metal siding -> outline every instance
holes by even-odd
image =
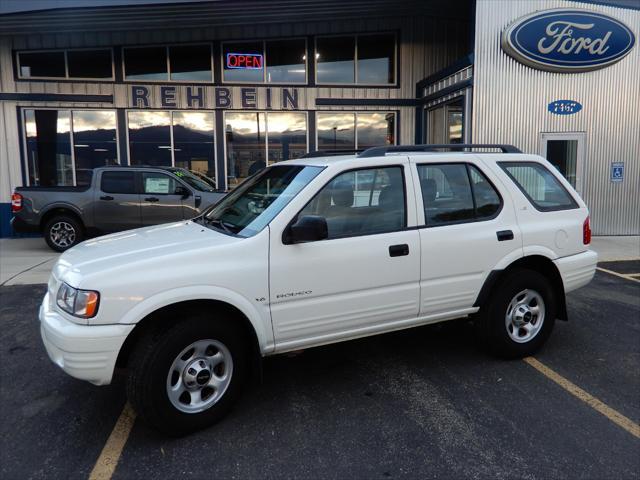
[[[591,212],[592,228],[595,235],[631,235],[640,233],[640,121],[637,111],[640,92],[640,11],[558,0],[533,0],[526,2],[516,2],[508,0],[477,0],[476,23],[472,139],[478,143],[506,143],[516,145],[525,152],[541,154],[540,132],[586,132],[586,137],[582,195]],[[580,74],[563,74],[539,71],[523,65],[505,54],[500,47],[500,35],[503,29],[520,17],[533,12],[553,8],[582,8],[603,13],[620,20],[632,30],[636,37],[636,44],[630,54],[617,63],[603,69]],[[574,115],[553,115],[546,110],[549,102],[559,99],[574,99],[583,105],[583,110]],[[623,161],[625,165],[625,178],[623,183],[610,182],[610,162]]]

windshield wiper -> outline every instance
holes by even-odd
[[[235,232],[232,231],[227,224],[225,224],[222,220],[218,219],[208,219],[204,216],[203,219],[206,223],[215,227],[216,226],[220,228],[230,235],[235,235]]]

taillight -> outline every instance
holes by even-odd
[[[20,211],[22,208],[22,202],[23,198],[21,194],[17,193],[13,193],[11,199],[11,209],[13,213]]]
[[[583,244],[588,246],[591,242],[590,218],[588,217],[584,220],[583,227]]]

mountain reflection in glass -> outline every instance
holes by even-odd
[[[118,164],[116,128],[116,113],[112,111],[81,110],[72,112],[72,117],[76,178],[76,185],[90,185],[92,169],[106,165]]]
[[[199,172],[211,178],[215,178],[214,149],[214,112],[206,112],[176,111],[172,113],[173,119],[174,162],[176,167],[180,167]]]
[[[266,166],[266,125],[264,112],[253,112],[249,113],[239,112],[226,112],[225,117],[225,132],[227,156],[227,175],[229,188],[234,187],[247,177],[252,175]]]
[[[132,165],[141,164],[160,166],[171,166],[172,162],[171,157],[170,112],[166,111],[129,111],[128,115],[130,162]]]
[[[318,150],[330,150],[355,149],[355,118],[354,113],[346,113],[325,112],[317,114],[317,124],[318,146]]]

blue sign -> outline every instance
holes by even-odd
[[[606,67],[618,61],[630,52],[635,43],[635,37],[631,30],[619,20],[600,13],[587,10],[572,10],[557,9],[529,15],[516,21],[503,32],[501,39],[501,46],[506,53],[520,62],[536,69],[567,73],[590,71]]]
[[[582,106],[579,102],[571,100],[557,100],[548,104],[548,111],[554,114],[561,115],[569,115],[574,114],[582,110]]]
[[[611,165],[611,181],[614,182],[622,182],[624,178],[624,162],[612,162]]]

